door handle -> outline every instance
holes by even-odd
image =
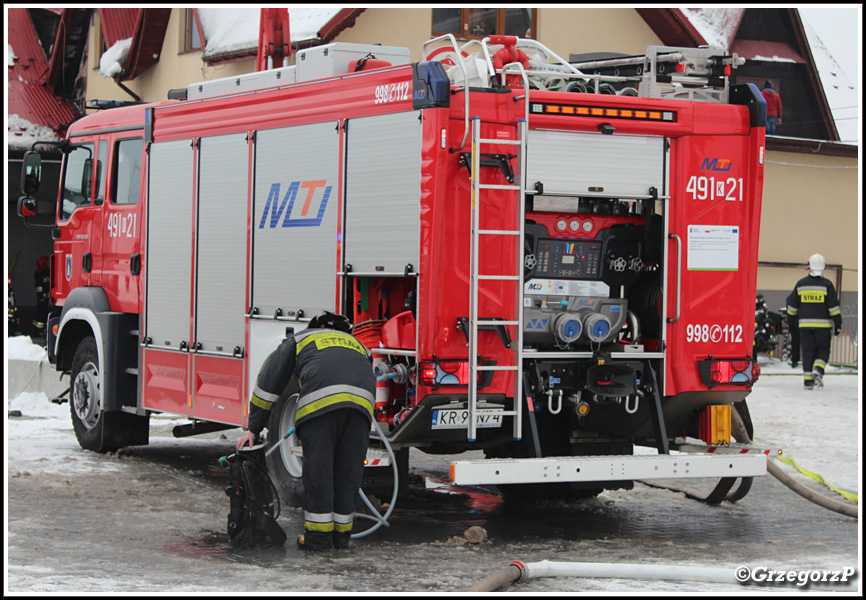
[[[668,323],[673,323],[679,320],[681,312],[681,283],[682,271],[681,267],[682,249],[682,242],[680,236],[673,234],[669,234],[669,239],[674,239],[677,243],[677,279],[676,302],[676,316],[673,318],[668,318],[666,319]]]

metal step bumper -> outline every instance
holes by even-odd
[[[624,456],[559,457],[516,459],[493,459],[451,462],[451,482],[455,485],[481,485],[635,480],[697,478],[754,477],[766,475],[768,456],[763,453],[745,453],[741,454],[695,454]]]

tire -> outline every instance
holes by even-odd
[[[298,400],[298,394],[294,393],[280,399],[272,410],[268,423],[268,432],[266,446],[266,458],[269,475],[278,493],[282,506],[303,507],[304,489],[302,478],[303,468],[303,456],[293,453],[293,449],[300,448],[300,441],[294,432],[287,439],[283,440],[284,435],[294,426],[295,412]],[[271,452],[272,448],[277,444],[281,445],[278,449]]]
[[[80,446],[84,449],[102,453],[117,450],[127,446],[148,444],[149,426],[149,416],[116,411],[106,411],[107,402],[102,390],[97,347],[94,337],[88,336],[80,342],[74,354],[71,369],[70,413],[74,431]]]
[[[71,372],[70,412],[75,434],[80,446],[84,449],[99,452],[104,452],[118,449],[114,447],[107,447],[103,440],[103,431],[105,423],[97,347],[94,337],[86,337],[79,343],[73,358]]]

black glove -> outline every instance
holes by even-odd
[[[841,327],[837,326],[833,328],[835,329],[834,330],[833,335],[836,336],[838,336],[841,332]]]

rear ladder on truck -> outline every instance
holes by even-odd
[[[465,324],[469,350],[468,419],[467,437],[469,441],[476,441],[478,406],[478,376],[486,371],[512,372],[514,376],[513,410],[497,409],[485,409],[485,415],[496,417],[513,416],[513,434],[515,441],[522,438],[523,360],[523,247],[525,210],[523,173],[525,164],[527,121],[522,119],[518,124],[518,140],[485,139],[481,137],[481,119],[473,116],[472,123],[470,183],[471,187],[470,307],[468,320]],[[482,146],[493,145],[514,145],[517,149],[515,182],[507,185],[484,184],[480,182]],[[515,273],[481,273],[479,265],[479,251],[482,239],[488,236],[516,236]],[[516,335],[510,344],[513,355],[513,365],[478,365],[478,334],[479,330],[515,326]],[[478,309],[478,297],[481,286],[488,281],[498,282],[507,281],[513,282],[516,288],[513,297],[514,319],[480,317]],[[486,190],[508,190],[513,192],[513,198],[516,203],[514,214],[517,221],[510,229],[502,230],[486,229],[480,221],[480,209],[486,198]]]
[[[468,417],[467,436],[469,441],[476,441],[478,414],[478,376],[487,371],[514,372],[513,409],[483,409],[486,416],[514,416],[514,440],[522,439],[523,402],[531,402],[524,390],[523,365],[528,358],[523,348],[524,233],[526,152],[529,129],[529,74],[550,77],[551,73],[536,73],[519,63],[505,64],[501,70],[494,69],[490,61],[486,38],[481,43],[491,76],[501,75],[504,84],[506,71],[520,74],[525,94],[514,99],[524,101],[525,115],[518,125],[518,140],[508,141],[481,138],[480,117],[471,118],[471,216],[470,315],[464,323],[469,348]],[[463,485],[551,482],[610,481],[667,478],[727,478],[764,476],[770,450],[754,448],[739,449],[737,454],[713,453],[716,447],[701,445],[680,447],[689,453],[669,454],[659,400],[656,396],[657,427],[665,438],[660,444],[658,455],[626,456],[583,456],[541,457],[532,407],[527,405],[536,458],[467,460],[452,462],[451,473],[452,484]],[[558,75],[593,83],[597,94],[600,81],[626,82],[640,80],[643,97],[665,97],[707,102],[727,102],[727,81],[719,87],[719,78],[708,77],[711,68],[724,65],[724,75],[744,61],[736,56],[726,58],[723,52],[712,49],[692,55],[696,50],[652,46],[640,62],[632,57],[632,63],[645,66],[643,77],[610,76],[603,71],[619,66],[615,61],[580,64],[596,71],[592,74],[579,70],[545,49],[564,66]],[[481,240],[488,236],[518,236],[515,273],[480,273],[478,257]],[[482,146],[511,144],[517,147],[517,167],[512,185],[481,184]],[[485,229],[479,218],[486,190],[513,190],[519,206],[514,212],[518,222],[509,230]],[[511,341],[514,364],[493,366],[478,363],[478,331],[511,326],[516,328],[516,339]],[[514,319],[483,317],[477,312],[480,287],[487,281],[513,281],[516,287],[514,298]],[[466,69],[452,35],[430,40],[427,45],[446,38],[451,40],[456,60],[466,82]],[[462,148],[470,131],[469,86],[464,82],[466,125]],[[672,77],[660,76],[659,63],[683,64]],[[665,84],[676,84],[699,89],[666,89]],[[532,45],[541,45],[531,40],[521,40]]]

